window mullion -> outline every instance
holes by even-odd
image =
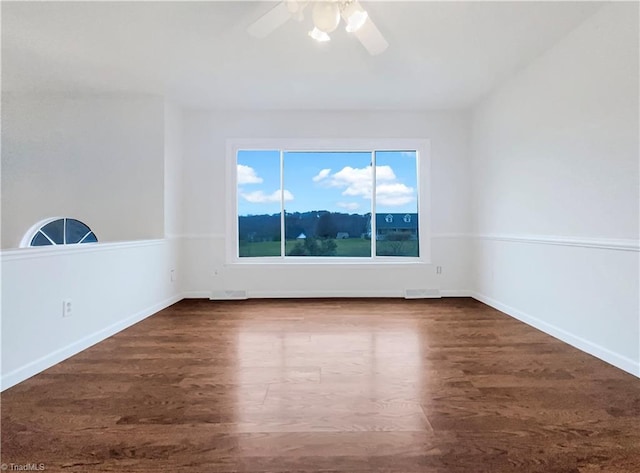
[[[41,230],[39,230],[39,233],[43,235],[46,239],[50,241],[52,245],[57,245],[53,240],[52,238],[51,238],[45,233]]]
[[[371,256],[374,260],[376,257],[377,234],[376,221],[376,215],[375,211],[376,207],[376,153],[374,149],[371,153],[372,181],[371,209]]]
[[[78,244],[82,243],[92,232],[90,229],[78,242]]]
[[[281,210],[281,220],[280,224],[281,236],[281,258],[285,257],[286,246],[285,235],[285,203],[284,180],[284,150],[280,148],[280,188]]]

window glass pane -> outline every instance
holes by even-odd
[[[239,257],[247,257],[280,256],[281,250],[281,203],[280,180],[280,150],[260,150],[258,151],[239,151],[237,155],[237,194]],[[285,200],[291,198],[285,190]]]
[[[82,241],[81,243],[95,243],[98,241],[97,238],[93,232],[90,232]]]
[[[31,246],[42,246],[51,245],[51,243],[42,233],[38,232],[34,237],[31,242]]]
[[[63,238],[64,232],[64,219],[60,219],[52,222],[42,227],[41,231],[47,235],[55,244],[63,244],[64,242]]]
[[[91,230],[88,226],[81,222],[75,219],[66,219],[66,243],[69,244],[77,243]]]
[[[376,153],[376,256],[419,257],[417,165],[417,151],[382,151]]]
[[[287,199],[285,203],[285,250],[287,256],[312,256],[371,257],[371,244],[367,231],[371,207],[372,187],[371,152],[285,152],[284,157],[284,186]]]

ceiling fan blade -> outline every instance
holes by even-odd
[[[389,44],[377,27],[369,17],[362,26],[362,27],[353,33],[363,45],[371,55],[376,55],[380,54],[386,50]]]
[[[292,14],[286,1],[283,1],[276,6],[249,26],[247,30],[249,34],[257,38],[261,39],[267,36],[285,23],[291,18]]]

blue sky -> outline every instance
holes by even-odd
[[[284,152],[284,184],[285,208],[287,212],[302,212],[316,210],[364,214],[371,211],[371,154],[359,152]],[[239,215],[280,213],[280,151],[239,151],[237,159],[238,199],[238,209]],[[417,213],[417,183],[416,152],[383,151],[376,154],[376,172],[377,178],[376,193],[378,213]]]

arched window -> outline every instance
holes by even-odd
[[[98,241],[97,237],[91,229],[84,223],[76,219],[56,217],[42,221],[35,225],[30,229],[22,240],[21,247],[33,247],[53,245],[63,245],[87,243],[94,243]]]

